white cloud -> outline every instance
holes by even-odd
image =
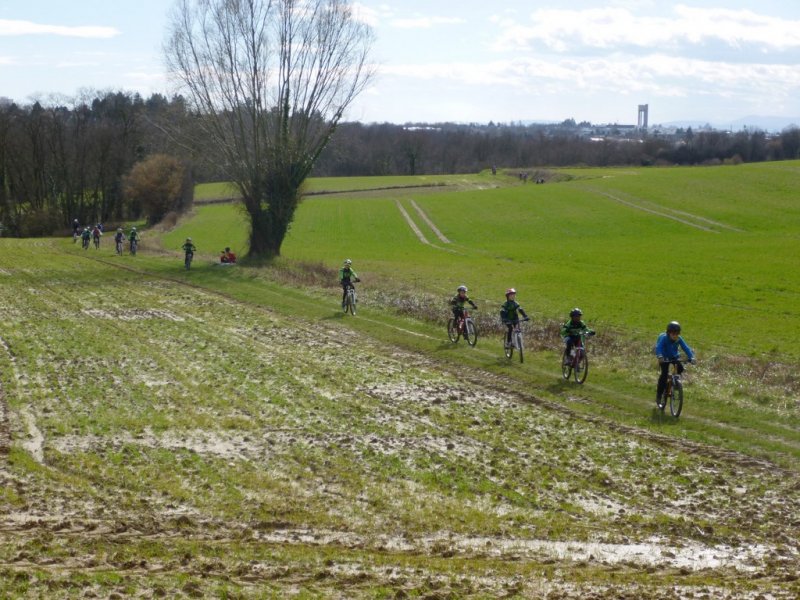
[[[531,14],[532,25],[525,25],[518,22],[506,23],[494,46],[496,50],[524,49],[538,43],[560,52],[581,47],[607,49],[633,45],[646,48],[661,48],[689,44],[698,45],[710,42],[720,42],[734,48],[744,44],[754,44],[770,50],[800,49],[800,22],[757,14],[749,10],[707,9],[676,5],[669,16],[640,16],[626,8],[616,7],[581,10],[543,9]]]
[[[28,21],[18,20],[8,20],[0,19],[0,36],[40,35],[42,34],[72,37],[91,38],[110,38],[119,35],[120,31],[113,27],[93,26],[77,26],[73,27],[69,26],[51,25],[40,24]]]
[[[521,58],[510,61],[496,61],[488,63],[430,63],[422,65],[404,65],[384,66],[380,68],[381,75],[436,81],[448,81],[470,86],[489,87],[496,90],[515,88],[535,96],[555,94],[566,95],[593,93],[624,95],[632,94],[665,97],[692,97],[705,94],[717,96],[750,99],[757,96],[771,96],[778,100],[797,94],[800,89],[800,70],[791,65],[755,64],[728,64],[709,61],[687,59],[665,54],[652,54],[635,58],[624,56],[588,59],[580,58],[565,58],[557,61],[531,58]]]
[[[464,18],[453,17],[419,16],[419,17],[400,19],[394,19],[391,24],[397,28],[410,29],[428,29],[438,25],[443,25],[460,24],[465,22]]]

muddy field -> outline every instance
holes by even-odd
[[[495,373],[460,372],[448,364],[353,332],[338,315],[317,323],[170,280],[54,253],[44,246],[24,270],[0,261],[0,532],[0,597],[167,597],[600,598],[796,598],[800,593],[800,479],[797,471],[729,451],[576,414]]]

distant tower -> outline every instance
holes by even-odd
[[[648,125],[648,104],[644,104],[642,105],[638,105],[638,123],[637,125],[638,129],[647,129]]]

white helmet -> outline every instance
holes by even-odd
[[[457,289],[458,292],[467,292],[468,290],[468,288],[464,285],[460,285]]]
[[[344,261],[344,265],[346,266],[350,266],[352,263],[351,259],[347,259]]]

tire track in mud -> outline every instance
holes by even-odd
[[[783,473],[795,477],[798,471],[784,468],[769,460],[682,438],[676,438],[645,429],[620,423],[610,419],[577,411],[555,401],[547,400],[528,391],[520,390],[525,384],[507,376],[480,369],[465,370],[417,351],[402,349],[419,357],[423,361],[458,380],[468,381],[472,384],[514,398],[517,402],[536,405],[571,418],[609,429],[620,434],[633,436],[660,445],[744,467]],[[220,291],[214,290],[185,281],[114,263],[105,259],[88,256],[86,258],[111,266],[202,291],[248,307],[253,307],[269,313],[274,312],[266,307],[252,304]],[[378,324],[420,337],[440,339],[382,322]],[[358,317],[373,322],[378,322],[365,317]]]
[[[0,381],[0,455],[5,455],[9,453],[12,441],[10,422],[10,411],[5,392],[4,387]],[[0,343],[6,354],[13,371],[14,365],[14,356],[6,340],[0,336]]]

